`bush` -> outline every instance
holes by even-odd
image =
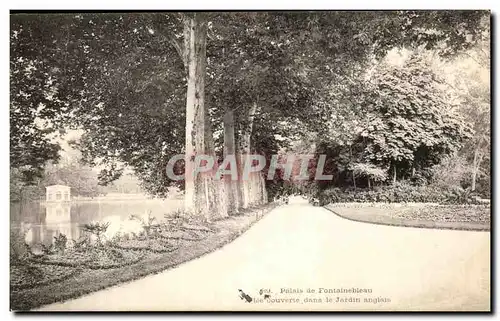
[[[432,184],[440,186],[446,189],[453,189],[458,186],[461,187],[464,182],[469,182],[472,170],[465,157],[456,155],[452,155],[442,159],[438,165],[433,166],[431,170],[432,174]]]
[[[156,233],[159,225],[155,217],[151,215],[151,210],[147,215],[146,217],[141,217],[137,215],[131,215],[129,219],[131,220],[135,220],[139,222],[144,230],[145,237],[149,237]],[[177,213],[174,215],[178,215]]]
[[[30,252],[29,246],[26,244],[25,239],[26,233],[27,232],[15,229],[11,229],[10,234],[10,256],[11,264],[15,264],[25,262],[29,258]]]
[[[470,188],[464,189],[457,187],[448,192],[446,199],[446,203],[453,204],[480,204],[479,199],[479,195],[471,190]]]
[[[370,190],[366,189],[356,189],[350,188],[346,189],[336,188],[332,188],[318,192],[316,197],[319,201],[319,205],[323,206],[330,203],[371,202],[403,203],[408,202],[436,203],[455,204],[469,204],[474,203],[476,198],[472,194],[465,192],[461,192],[459,188],[452,190],[433,185],[414,186],[404,182],[399,182],[393,185],[383,186],[378,186]]]
[[[67,238],[65,234],[61,233],[59,235],[54,237],[54,248],[55,248],[57,252],[64,253],[65,249],[66,251],[67,243]]]
[[[96,236],[98,244],[102,246],[102,242],[101,237],[106,231],[110,225],[109,221],[104,223],[96,222],[92,222],[90,223],[85,224],[82,226],[82,230]]]

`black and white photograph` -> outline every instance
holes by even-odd
[[[490,10],[394,10],[167,10],[43,11],[13,10],[9,11],[9,249],[10,311],[19,312],[132,312],[219,311],[440,312],[491,312],[492,149],[491,36],[492,14]]]

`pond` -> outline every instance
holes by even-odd
[[[36,201],[24,203],[10,203],[10,221],[12,230],[26,233],[25,240],[30,245],[42,243],[48,245],[52,243],[55,237],[61,233],[65,234],[68,239],[76,240],[83,236],[82,225],[92,222],[110,222],[110,230],[115,231],[129,223],[131,214],[145,218],[150,215],[161,221],[165,215],[172,214],[183,207],[183,199],[170,199],[166,200],[156,199],[110,199],[102,198],[98,200],[75,200],[67,202],[48,202]]]

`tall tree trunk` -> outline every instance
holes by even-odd
[[[204,72],[202,75],[199,65],[203,63],[202,61],[197,61],[194,46],[196,45],[191,43],[192,38],[197,37],[191,26],[196,23],[192,17],[184,17],[184,45],[183,60],[187,75],[188,87],[187,91],[186,112],[185,159],[185,196],[184,200],[186,212],[195,213],[195,179],[192,174],[195,166],[195,154],[196,150],[195,127],[195,110],[200,109],[200,103],[203,104],[203,100],[200,102],[195,96],[196,92],[199,92],[200,87],[204,85]]]
[[[204,190],[198,192],[200,200],[200,209],[209,220],[214,219],[227,217],[228,213],[227,198],[225,182],[215,177],[215,168],[213,171],[201,174],[204,184]],[[212,157],[216,166],[217,159],[215,152],[211,122],[208,116],[208,111],[205,117],[205,139],[206,145],[205,154]]]
[[[268,197],[265,183],[264,174],[265,173],[260,173],[259,177],[260,187],[261,198],[260,200],[261,204],[267,204],[268,202]]]
[[[246,208],[252,205],[259,205],[267,203],[268,201],[263,173],[259,172],[252,172],[249,177],[240,180],[240,203],[241,207]],[[239,156],[237,157],[238,163],[242,171],[246,155],[250,155],[252,150],[251,145],[251,138],[253,130],[255,115],[258,111],[259,107],[257,102],[254,102],[246,112],[242,130],[239,136]]]
[[[205,155],[215,157],[212,132],[208,115],[208,111],[205,105],[206,44],[207,30],[207,22],[202,13],[193,13],[184,19],[184,60],[188,74],[188,83],[186,107],[186,133],[185,186],[185,210],[196,215],[203,215],[208,221],[214,216],[225,216],[224,202],[221,196],[220,184],[214,180],[214,172],[194,173],[196,155]]]
[[[353,160],[352,145],[349,145],[349,149],[350,161],[352,165],[354,163]],[[355,173],[353,168],[352,175],[352,176],[354,188],[356,191],[356,186]]]
[[[243,157],[242,157],[240,148],[241,144],[241,135],[242,134],[237,131],[235,133],[235,154],[237,170],[238,177],[236,187],[236,192],[238,199],[238,209],[243,208],[245,208],[244,203],[243,183],[242,179],[243,169]]]
[[[483,157],[480,152],[480,146],[478,145],[475,150],[474,153],[473,164],[471,182],[471,189],[473,192],[476,188],[477,175],[479,171],[480,167]]]
[[[235,158],[236,148],[235,136],[234,123],[234,111],[228,107],[225,112],[223,120],[224,130],[224,157],[226,158],[230,155]],[[224,179],[227,196],[228,208],[229,213],[237,213],[240,205],[239,194],[239,184],[238,180],[233,180],[231,175],[226,175]],[[240,172],[237,165],[237,172]]]
[[[474,151],[473,166],[471,184],[471,189],[473,192],[476,188],[477,170],[476,171],[477,165],[477,160],[478,156],[477,149]]]
[[[396,184],[397,176],[397,168],[395,163],[393,166],[394,169],[393,174],[393,184]]]
[[[239,159],[243,170],[244,163],[247,155],[250,155],[251,149],[251,136],[253,129],[253,123],[255,114],[257,110],[257,103],[255,103],[250,106],[245,118],[241,135],[239,142],[240,144],[239,148],[240,152]],[[247,208],[253,203],[252,192],[252,186],[253,174],[248,177],[242,177],[240,182],[242,199],[241,200],[241,204],[242,208]]]

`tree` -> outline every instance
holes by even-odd
[[[459,107],[459,111],[472,128],[472,135],[463,145],[458,153],[451,159],[445,160],[445,163],[458,164],[454,167],[458,176],[465,174],[470,175],[467,184],[472,190],[476,190],[476,185],[479,176],[481,184],[487,188],[482,190],[485,195],[489,194],[488,188],[490,179],[489,174],[490,170],[488,162],[490,155],[491,137],[490,110],[491,106],[490,97],[490,43],[489,20],[485,18],[481,20],[482,32],[476,45],[468,50],[462,52],[452,60],[442,62],[436,66],[438,72],[446,75],[446,84],[450,93],[450,100],[454,100]],[[454,175],[451,173],[441,173],[441,175]]]
[[[69,91],[63,97],[71,110],[67,112],[66,123],[87,130],[80,145],[88,162],[109,165],[102,179],[111,180],[120,177],[120,163],[134,168],[146,188],[154,194],[165,195],[173,182],[165,175],[165,167],[170,157],[180,152],[201,151],[210,155],[233,146],[236,153],[257,152],[282,146],[310,131],[321,132],[327,125],[328,117],[350,104],[345,103],[340,107],[329,105],[331,89],[347,101],[351,83],[359,83],[360,72],[377,57],[383,57],[388,50],[397,46],[416,46],[439,47],[441,55],[449,55],[473,45],[478,31],[478,19],[486,13],[473,11],[435,12],[395,12],[347,12],[187,13],[180,15],[171,13],[103,14],[66,15],[67,20],[55,19],[50,28],[57,31],[41,38],[41,43],[53,52],[67,53],[69,47],[78,59],[65,69],[63,86]],[[213,207],[215,216],[225,216],[222,194],[208,194],[214,186],[211,176],[207,176],[191,186],[187,182],[188,207],[198,207],[202,213]],[[240,184],[249,191],[246,203],[266,201],[262,180],[255,179],[248,185]],[[55,55],[49,64],[59,68],[68,64],[63,55]],[[222,128],[228,133],[225,140],[212,142],[213,137]],[[31,29],[44,22],[30,20]],[[194,139],[191,135],[190,124],[194,125]],[[230,131],[234,123],[234,142]],[[256,132],[265,127],[268,133]],[[56,42],[50,41],[52,36],[57,36]],[[185,165],[192,166],[190,157]],[[279,141],[278,135],[286,139]]]
[[[430,180],[430,169],[445,156],[457,152],[471,133],[470,128],[454,103],[449,100],[444,85],[444,80],[433,70],[425,52],[419,52],[408,57],[404,63],[399,65],[382,62],[369,69],[365,76],[348,86],[350,89],[343,93],[332,95],[331,100],[337,106],[337,112],[332,118],[331,126],[327,135],[323,135],[317,150],[321,153],[327,153],[331,163],[326,165],[337,180],[347,180],[349,173],[351,184],[356,185],[356,176],[361,173],[359,165],[365,169],[369,166],[377,170],[385,169],[386,173],[391,175],[393,183],[398,178],[416,178],[420,175],[427,175]],[[371,182],[367,179],[368,187]]]
[[[383,14],[366,12],[320,13],[276,13],[268,14],[261,24],[263,30],[271,30],[260,34],[261,41],[275,46],[279,53],[288,53],[288,55],[278,55],[278,59],[268,51],[262,51],[277,65],[284,60],[283,69],[289,68],[307,75],[307,82],[311,83],[315,93],[313,97],[318,107],[325,104],[320,100],[327,101],[328,90],[333,86],[338,85],[337,92],[346,97],[342,92],[351,87],[351,83],[359,76],[359,72],[376,57],[384,56],[387,51],[396,46],[439,48],[439,53],[444,56],[449,56],[473,45],[475,40],[482,29],[478,27],[480,18],[485,12],[387,12]],[[323,108],[307,108],[299,111],[307,117],[311,111],[321,111],[313,117],[309,117],[323,122],[312,126],[318,132],[323,132],[324,125]],[[258,88],[252,97],[266,97],[266,88],[290,88],[286,86],[273,86],[264,83],[263,88]],[[278,101],[284,101],[283,96],[274,94]],[[329,107],[330,112],[339,113],[338,109]],[[274,115],[269,109],[263,109],[268,114]],[[284,108],[278,105],[277,111]],[[291,87],[289,92],[296,92]],[[290,79],[284,76],[280,79]],[[351,96],[346,100],[353,100]]]
[[[412,57],[401,67],[384,67],[379,71],[375,71],[372,77],[374,86],[370,94],[374,99],[365,100],[364,103],[373,106],[373,113],[368,118],[368,124],[360,134],[359,140],[364,140],[367,145],[365,151],[366,158],[377,164],[391,167],[395,182],[398,172],[401,177],[405,175],[413,175],[415,170],[422,170],[438,163],[441,157],[459,149],[463,141],[470,133],[470,129],[457,111],[446,100],[445,96],[438,85],[443,82],[429,67],[420,55]]]
[[[84,157],[89,164],[105,166],[106,170],[101,174],[102,183],[109,183],[121,176],[124,166],[132,167],[146,190],[153,195],[167,196],[169,186],[183,182],[171,181],[167,176],[165,170],[170,157],[184,151],[185,137],[184,133],[185,125],[186,84],[183,59],[172,44],[175,35],[182,34],[182,27],[175,15],[161,14],[84,14],[81,19],[79,28],[83,30],[85,43],[81,49],[87,52],[85,59],[89,65],[84,74],[86,78],[83,90],[84,95],[75,105],[74,116],[68,124],[78,128],[86,130],[78,146],[82,151]],[[160,33],[166,27],[170,32],[165,37]]]
[[[353,173],[353,179],[355,184],[355,176],[360,176],[366,178],[368,183],[368,188],[371,188],[371,181],[378,182],[385,181],[387,178],[387,171],[372,164],[368,163],[355,163],[351,165],[351,169]]]
[[[224,192],[220,192],[223,185],[216,181],[213,171],[206,173],[198,173],[194,166],[201,165],[201,161],[197,161],[197,157],[201,155],[208,156],[215,160],[215,154],[211,122],[208,113],[208,109],[205,105],[206,48],[207,26],[208,21],[203,13],[194,13],[184,18],[184,45],[185,65],[188,71],[186,114],[186,135],[185,184],[185,207],[186,211],[205,216],[209,219],[227,215],[224,198]]]
[[[58,161],[60,146],[53,140],[64,128],[61,124],[70,111],[70,97],[77,94],[72,88],[78,88],[79,79],[74,75],[83,68],[77,54],[72,53],[76,45],[74,41],[67,36],[72,18],[65,15],[53,15],[48,20],[39,15],[13,15],[11,18],[10,49],[10,158],[11,168],[17,169],[23,180],[29,184],[33,183],[42,175],[45,161]]]
[[[490,121],[491,117],[490,110],[491,108],[489,79],[481,76],[489,73],[489,32],[482,43],[468,52],[467,56],[475,62],[472,68],[459,70],[454,85],[461,103],[461,111],[465,116],[467,121],[472,124],[473,134],[470,140],[465,144],[463,152],[466,154],[471,163],[471,190],[475,191],[477,178],[481,171],[481,168],[484,160],[490,158],[491,138],[491,126]],[[486,168],[487,176],[489,176],[489,167]]]

